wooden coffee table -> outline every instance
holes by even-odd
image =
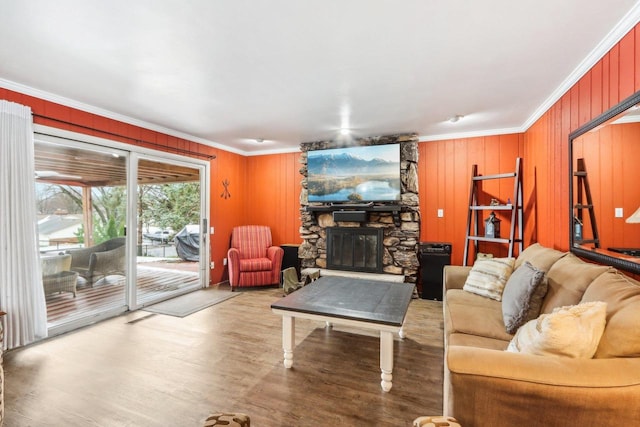
[[[412,297],[414,284],[398,283],[333,276],[323,277],[292,293],[271,305],[272,311],[283,316],[283,333],[284,367],[291,368],[293,364],[293,349],[295,345],[295,317],[338,324],[379,331],[380,335],[380,353],[381,387],[386,392],[390,391],[392,384],[393,356],[393,334],[397,333],[403,338],[402,328],[410,301]]]

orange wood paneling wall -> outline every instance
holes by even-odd
[[[233,227],[247,223],[245,204],[246,169],[247,157],[221,150],[216,150],[217,157],[211,164],[211,190],[210,194],[211,208],[211,222],[215,229],[215,233],[212,238],[211,260],[215,262],[215,268],[210,272],[212,283],[218,283],[228,279],[228,267],[223,265],[223,259],[227,257],[231,233]],[[228,182],[228,194],[225,194],[225,188],[223,182]]]
[[[462,264],[465,240],[472,165],[477,164],[479,174],[486,175],[511,172],[515,171],[516,157],[523,157],[523,134],[510,134],[506,135],[424,142],[419,143],[419,160],[418,165],[421,220],[420,241],[447,242],[452,244],[452,264]],[[496,198],[505,204],[513,195],[513,179],[483,181],[482,192],[489,198]],[[507,256],[507,245],[495,244],[484,244],[479,246],[481,251],[492,253],[497,256]],[[508,234],[509,220],[504,213],[500,213],[502,236]],[[443,209],[444,217],[437,217],[438,209]],[[484,218],[489,213],[485,211]],[[488,204],[489,200],[482,202]]]
[[[266,225],[271,226],[273,242],[277,245],[286,244],[301,244],[300,231],[301,226],[300,215],[300,194],[302,177],[300,173],[300,152],[247,157],[245,196],[246,216],[248,223]]]
[[[170,153],[173,147],[203,154],[214,155],[218,157],[211,161],[211,224],[217,231],[211,239],[211,258],[217,267],[211,271],[210,279],[212,283],[219,283],[225,274],[222,262],[228,247],[230,228],[235,224],[241,224],[245,221],[244,206],[242,198],[244,182],[245,157],[183,139],[125,123],[6,89],[0,87],[0,98],[31,107],[33,113],[70,123],[66,124],[55,121],[36,117],[34,123],[132,144],[131,138],[142,140],[165,147]],[[222,189],[221,181],[228,177],[232,183],[231,192],[237,191],[239,198],[220,201]],[[125,136],[129,138],[119,138],[89,129],[95,129]],[[162,149],[148,144],[133,144],[153,149]]]
[[[640,89],[640,30],[638,25],[616,45],[529,129],[525,133],[524,152],[525,186],[525,197],[530,213],[527,222],[528,241],[533,241],[562,250],[568,250],[569,242],[570,216],[568,194],[569,178],[568,137],[571,132],[620,102]],[[621,191],[621,187],[610,187],[609,193]],[[626,161],[637,162],[637,158],[629,157]]]
[[[422,222],[421,241],[447,241],[453,244],[452,263],[458,264],[462,261],[471,164],[478,163],[480,173],[492,173],[498,165],[501,172],[510,170],[510,163],[518,154],[524,158],[524,226],[525,246],[535,242],[562,250],[568,250],[569,230],[569,205],[568,194],[569,178],[568,135],[573,131],[634,93],[640,89],[640,25],[631,31],[615,46],[531,127],[522,135],[513,135],[420,143],[420,193]],[[600,185],[610,188],[608,194],[621,192],[621,182],[629,179],[618,177]],[[633,203],[628,200],[637,196],[624,194],[624,213],[633,213]],[[638,157],[615,154],[620,162],[636,162]],[[612,232],[617,242],[628,243],[621,235]],[[612,196],[604,209],[612,209],[615,202]],[[438,208],[444,209],[444,218],[437,218]],[[500,188],[500,198],[506,197]],[[498,140],[509,141],[499,145]],[[498,157],[491,154],[500,151]],[[486,246],[480,249],[490,252]]]
[[[215,165],[212,169],[212,188],[211,192],[212,214],[212,222],[216,227],[215,234],[216,238],[212,248],[212,258],[216,263],[215,271],[220,273],[217,281],[228,280],[228,269],[222,262],[227,256],[232,230],[235,226],[250,224],[267,225],[271,227],[273,243],[276,245],[301,243],[299,231],[301,225],[299,197],[301,186],[300,164],[299,163],[300,153],[292,153],[246,157],[219,150]],[[223,181],[228,181],[229,194],[225,195]]]

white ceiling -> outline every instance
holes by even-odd
[[[639,0],[303,0],[0,0],[0,86],[247,155],[298,150],[299,143],[336,138],[341,125],[350,128],[355,136],[371,136],[414,131],[425,140],[524,131],[614,43],[640,20]],[[446,120],[457,113],[466,117],[453,125]]]

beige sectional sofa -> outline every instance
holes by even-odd
[[[572,255],[535,244],[524,250],[515,261],[515,271],[527,261],[538,269],[544,271],[548,289],[543,299],[540,314],[551,313],[556,307],[569,306],[591,301],[607,302],[605,326],[593,358],[575,358],[563,356],[507,352],[507,347],[514,336],[506,332],[501,302],[463,290],[471,267],[447,266],[444,271],[444,294],[443,303],[445,332],[444,415],[455,417],[464,427],[499,426],[599,426],[639,425],[640,421],[640,283],[610,267],[587,263]]]

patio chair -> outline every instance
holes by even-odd
[[[279,285],[281,268],[284,251],[281,247],[273,246],[270,226],[249,225],[235,227],[232,232],[230,248],[228,252],[229,280],[232,292],[236,287],[249,287]]]
[[[45,296],[58,292],[71,292],[75,298],[78,273],[70,271],[72,256],[68,254],[61,255],[45,256],[41,258],[42,274],[43,285]]]
[[[88,248],[75,249],[64,251],[72,256],[71,266],[71,270],[76,272],[87,281],[88,285],[91,287],[99,280],[109,275],[125,275],[125,260],[126,254],[125,237],[117,237]]]

